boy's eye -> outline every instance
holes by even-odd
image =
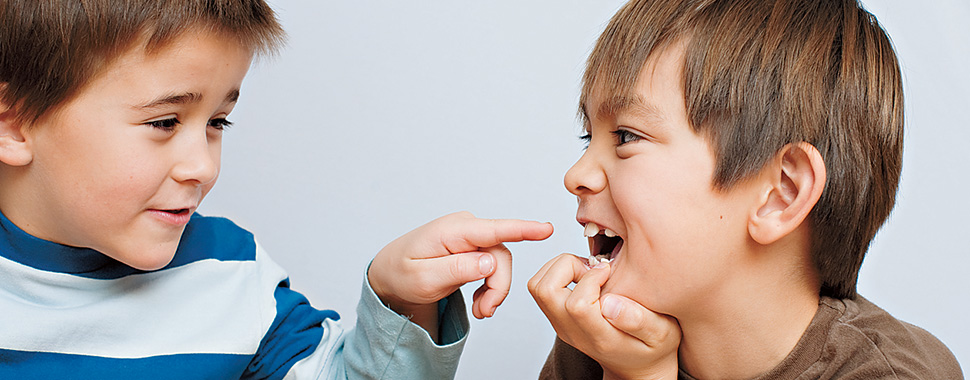
[[[181,122],[176,118],[169,118],[167,119],[163,119],[151,121],[144,123],[144,124],[152,127],[158,129],[166,131],[171,131]]]
[[[222,130],[229,128],[233,123],[230,121],[224,118],[217,118],[209,121],[209,126],[221,131]]]
[[[611,132],[616,138],[616,146],[620,146],[643,139],[642,137],[629,131],[623,129],[619,129]]]
[[[592,136],[590,133],[586,133],[578,137],[583,142],[583,150],[587,150],[589,146],[591,141]]]

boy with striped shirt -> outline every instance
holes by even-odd
[[[480,220],[466,213],[448,215],[399,238],[376,254],[363,285],[356,329],[342,327],[335,312],[314,309],[302,295],[290,289],[286,273],[267,256],[251,234],[225,219],[200,216],[194,212],[218,178],[222,134],[253,56],[276,49],[284,35],[272,11],[262,0],[44,1],[0,0],[0,211],[0,378],[248,379],[453,378],[468,327],[459,285],[485,278],[472,306],[475,317],[490,317],[509,290],[511,257],[503,242],[544,239],[552,233],[551,225],[517,220]]]

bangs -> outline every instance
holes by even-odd
[[[593,91],[599,92],[604,99],[615,100],[609,102],[614,112],[625,103],[622,99],[635,99],[634,88],[642,68],[650,56],[669,47],[679,40],[686,37],[684,28],[686,16],[690,10],[703,6],[708,0],[703,1],[645,2],[632,1],[623,6],[614,16],[598,40],[587,62],[580,99],[579,114],[584,123],[588,122],[585,111]]]

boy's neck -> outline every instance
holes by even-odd
[[[795,247],[808,247],[788,241],[770,246],[754,247],[750,260],[731,277],[737,280],[724,286],[719,293],[707,299],[697,309],[698,313],[678,318],[683,334],[679,355],[680,367],[695,378],[741,379],[754,377],[770,370],[782,362],[794,348],[809,325],[818,309],[819,295],[818,277],[807,251]]]

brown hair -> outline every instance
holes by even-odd
[[[225,33],[256,53],[274,52],[282,43],[285,35],[273,12],[263,0],[41,0],[0,0],[0,96],[0,100],[16,109],[18,121],[31,123],[66,101],[113,60],[147,36],[147,51],[158,49],[193,27]]]
[[[854,298],[858,272],[870,242],[893,208],[901,167],[903,128],[903,97],[900,71],[891,42],[877,20],[853,0],[633,0],[619,10],[598,40],[588,60],[580,104],[581,112],[594,88],[612,97],[630,98],[639,73],[649,56],[676,42],[686,42],[683,85],[688,118],[695,132],[708,136],[717,160],[712,186],[724,190],[758,172],[780,149],[791,143],[806,141],[819,149],[827,169],[825,190],[809,216],[812,229],[812,256],[821,281],[821,294],[839,298]]]

